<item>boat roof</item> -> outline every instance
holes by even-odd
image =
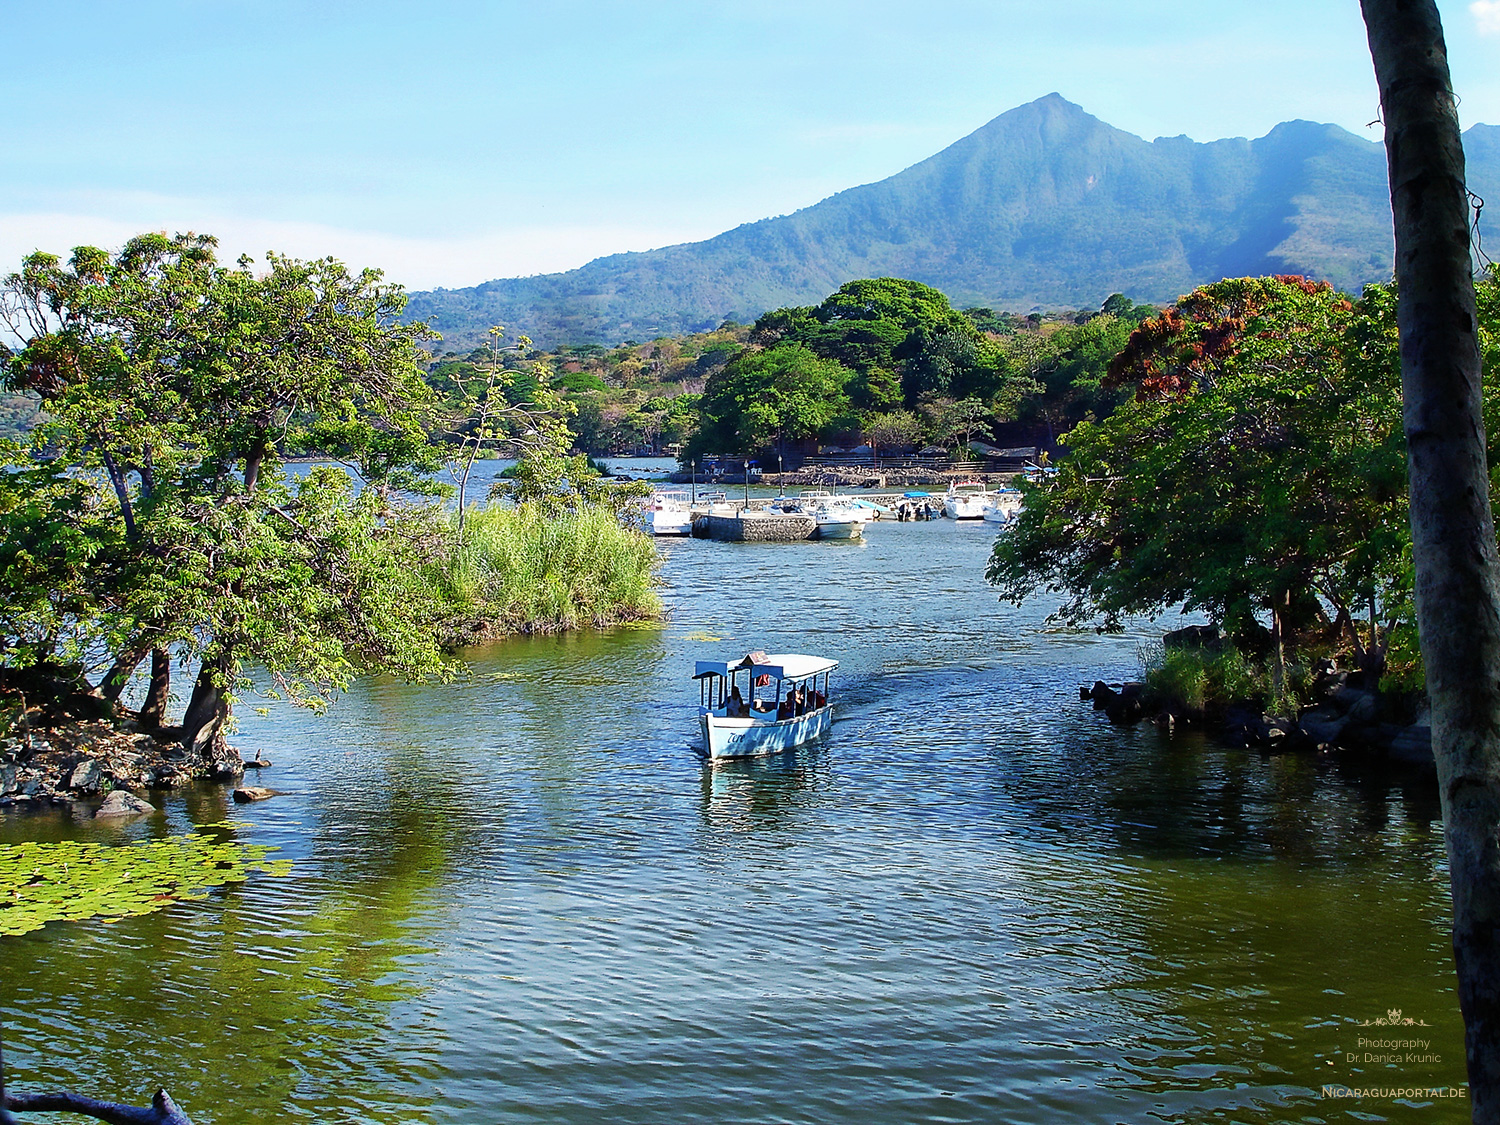
[[[802,679],[830,671],[838,666],[838,661],[817,656],[801,654],[768,654],[757,652],[729,661],[696,661],[694,680],[709,675],[728,676],[740,670],[751,669],[757,675],[769,675],[781,679]]]

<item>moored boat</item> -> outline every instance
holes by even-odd
[[[712,760],[752,757],[792,748],[825,734],[831,725],[831,707],[828,701],[828,675],[839,663],[826,658],[800,654],[768,654],[757,651],[732,661],[696,661],[694,679],[700,683],[700,724],[704,754]],[[741,693],[739,676],[744,672],[748,696]]]
[[[1004,524],[1016,518],[1023,504],[1022,494],[1016,489],[1002,489],[992,493],[983,511],[982,518],[988,522]]]
[[[861,538],[865,520],[851,508],[840,506],[825,502],[802,510],[814,519],[816,527],[815,536],[822,539],[854,539]]]
[[[664,490],[655,492],[647,500],[644,508],[645,522],[649,531],[655,536],[686,536],[692,533],[692,506],[689,493]]]
[[[985,509],[992,496],[984,482],[971,480],[951,482],[943,503],[944,515],[956,520],[978,520],[983,518]]]

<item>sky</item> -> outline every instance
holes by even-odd
[[[1128,0],[700,0],[464,2],[153,0],[0,0],[6,48],[0,78],[0,273],[37,248],[64,255],[79,243],[114,247],[145,229],[215,233],[226,258],[272,251],[308,258],[331,255],[419,290],[573,268],[607,254],[697,240],[892,175],[942,149],[1005,111],[1055,91],[1112,125],[1141,136],[1260,137],[1284,119],[1326,121],[1379,141],[1378,101],[1357,0],[1206,0],[1181,8]],[[1462,124],[1500,124],[1500,0],[1440,0]]]

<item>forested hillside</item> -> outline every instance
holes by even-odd
[[[746,322],[777,306],[811,305],[852,278],[885,276],[912,278],[942,290],[956,305],[1011,309],[1096,308],[1106,295],[1119,290],[1138,301],[1169,302],[1198,284],[1223,277],[1280,273],[1307,274],[1348,290],[1391,276],[1391,230],[1383,148],[1336,126],[1300,121],[1283,123],[1261,138],[1196,143],[1184,136],[1144,140],[1109,125],[1055,94],[1009,111],[940,153],[886,180],[845,191],[791,215],[746,224],[706,241],[602,258],[574,271],[415,294],[408,315],[432,319],[452,347],[473,346],[493,323],[530,336],[543,346],[593,342],[608,344],[711,329],[728,318]],[[1481,196],[1500,185],[1500,128],[1478,125],[1468,131],[1471,187]]]

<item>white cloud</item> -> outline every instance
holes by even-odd
[[[255,219],[204,213],[194,208],[147,207],[136,218],[55,212],[0,214],[0,275],[15,269],[24,255],[39,249],[65,257],[74,245],[97,245],[115,249],[135,234],[150,230],[197,231],[218,236],[221,261],[232,262],[243,253],[260,258],[268,249],[300,258],[334,256],[356,269],[371,266],[382,269],[388,278],[415,290],[436,287],[459,288],[498,278],[572,269],[598,256],[629,250],[642,250],[711,236],[718,231],[692,231],[613,226],[536,226],[489,230],[462,237],[420,237],[340,228],[316,223]]]
[[[1475,18],[1477,29],[1480,35],[1500,34],[1500,0],[1474,0],[1469,9]]]

